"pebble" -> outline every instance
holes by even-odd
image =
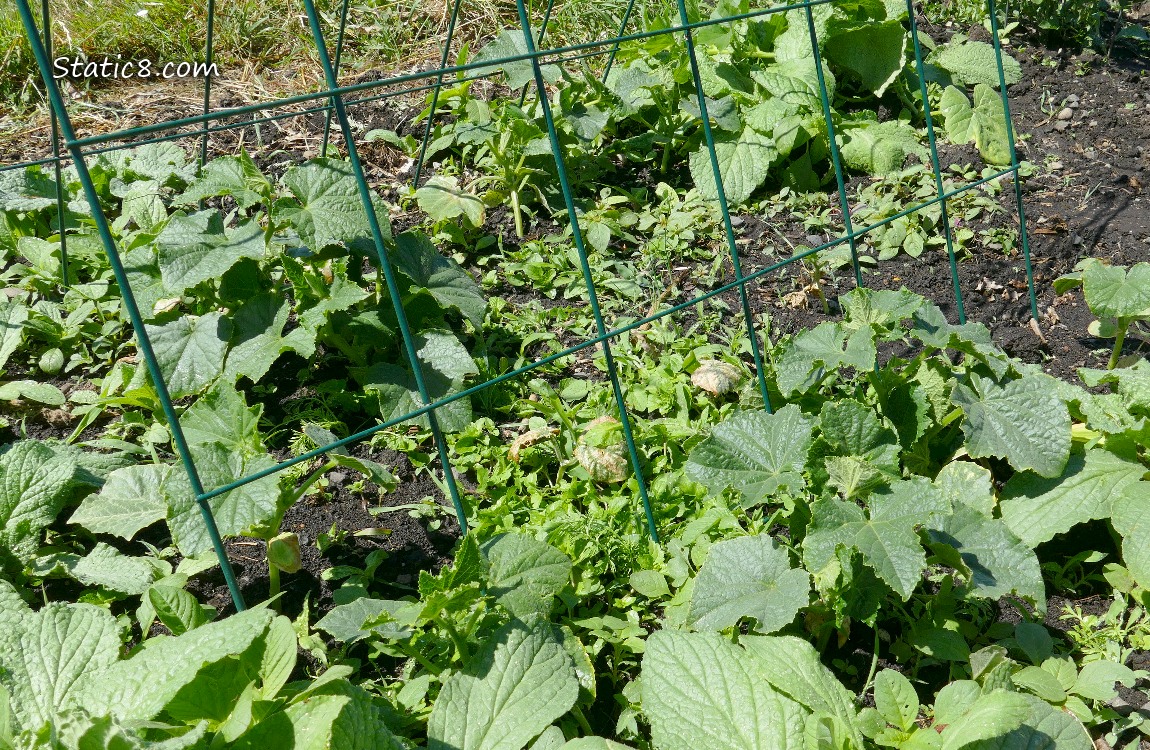
[[[1054,126],[1055,130],[1060,131],[1064,131],[1068,129],[1070,125],[1070,123],[1066,121],[1057,121]]]
[[[744,225],[744,219],[739,216],[731,216],[731,223],[732,227],[738,227]]]
[[[1064,107],[1057,115],[1057,119],[1065,121],[1066,120],[1070,120],[1073,116],[1073,110],[1069,107]]]
[[[1064,169],[1064,164],[1060,161],[1056,161],[1051,163],[1049,167],[1050,171],[1058,171]]]

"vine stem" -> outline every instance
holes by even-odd
[[[1107,369],[1112,370],[1116,368],[1121,356],[1125,338],[1129,324],[1129,319],[1123,318],[1118,318],[1117,323],[1117,330],[1114,347],[1109,361]]]
[[[858,700],[861,702],[864,696],[871,690],[878,665],[880,642],[879,629],[876,624],[874,631],[874,640],[872,660],[867,678],[863,688],[860,692]]]

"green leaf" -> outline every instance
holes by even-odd
[[[225,353],[232,330],[232,323],[219,312],[214,312],[198,317],[185,316],[163,325],[146,325],[145,328],[171,396],[178,398],[196,393],[216,379],[222,372]]]
[[[1140,463],[1125,459],[1103,448],[1094,447],[1086,450],[1074,450],[1060,475],[1046,479],[1031,472],[1019,472],[1006,483],[1000,503],[1003,521],[1025,544],[1032,547],[1070,529],[1077,524],[1111,515],[1113,505],[1130,485],[1138,481],[1146,470]]]
[[[150,603],[161,623],[177,636],[210,622],[216,616],[216,610],[212,607],[201,604],[192,594],[181,588],[173,586],[153,586],[147,593]]]
[[[822,381],[827,374],[847,365],[861,371],[873,370],[876,355],[873,330],[869,326],[854,330],[840,323],[823,323],[812,329],[801,333],[781,345],[775,364],[777,382],[780,390],[786,397],[798,392],[806,392]]]
[[[746,128],[739,134],[720,133],[715,136],[714,145],[719,167],[719,174],[727,201],[732,207],[746,202],[757,188],[765,181],[771,166],[778,156],[772,139],[751,128]],[[691,175],[700,196],[705,200],[718,200],[718,193],[709,150],[705,144],[690,154],[688,162]]]
[[[882,669],[874,678],[874,697],[877,710],[887,722],[906,731],[914,727],[919,711],[919,702],[917,694],[908,679],[898,672],[891,669]]]
[[[716,633],[693,633],[659,630],[647,638],[640,680],[642,709],[651,726],[653,745],[660,750],[760,750],[764,748],[795,750],[802,749],[806,710],[761,677],[760,659]]]
[[[273,187],[244,150],[239,156],[225,156],[219,157],[205,164],[200,175],[185,192],[173,200],[173,204],[186,205],[198,202],[206,198],[220,196],[232,196],[240,208],[245,209],[266,201]]]
[[[1067,694],[1060,684],[1056,676],[1050,672],[1038,666],[1027,666],[1011,675],[1011,680],[1016,686],[1032,693],[1043,700],[1053,704],[1061,704],[1066,700]]]
[[[1144,317],[1150,315],[1150,263],[1137,263],[1128,270],[1121,267],[1108,266],[1096,259],[1088,259],[1083,270],[1084,292],[1089,307],[1098,317]]]
[[[94,533],[104,533],[130,539],[140,530],[166,517],[167,504],[161,492],[161,487],[171,467],[157,464],[140,464],[119,469],[111,473],[98,494],[89,495],[69,518],[70,523],[80,525]]]
[[[417,353],[429,398],[434,401],[462,389],[464,378],[478,372],[474,361],[466,348],[453,333],[445,331],[425,331],[416,336]],[[396,419],[415,411],[424,405],[411,372],[390,364],[377,364],[358,376],[365,390],[378,393],[381,417],[385,420]],[[471,421],[470,399],[457,400],[435,411],[441,428],[449,432],[462,431]],[[427,415],[415,419],[418,424],[428,425]]]
[[[532,614],[548,615],[552,609],[554,598],[570,580],[572,562],[567,555],[548,544],[521,533],[509,533],[495,537],[482,546],[482,552],[489,565],[487,576],[488,592],[515,617],[522,619]]]
[[[931,55],[930,62],[948,71],[958,80],[968,85],[981,85],[997,88],[999,84],[997,65],[998,57],[993,46],[986,42],[966,40],[961,43],[944,45]],[[1003,51],[1001,58],[1007,87],[1017,83],[1022,79],[1021,65],[1012,57]]]
[[[1031,714],[1029,697],[999,689],[982,695],[959,717],[949,723],[942,731],[942,750],[955,750],[979,745],[981,741],[1002,738],[1025,723]]]
[[[53,406],[62,406],[68,400],[61,390],[53,384],[30,380],[18,380],[0,384],[0,401],[14,401],[23,400]]]
[[[186,290],[210,279],[218,279],[242,258],[263,259],[266,249],[263,231],[256,221],[243,222],[234,228],[225,230],[222,216],[217,210],[210,209],[189,215],[175,213],[156,237],[157,257],[164,287],[170,296],[179,296]]]
[[[924,162],[927,153],[919,142],[916,131],[908,124],[898,121],[888,121],[844,129],[843,135],[848,138],[842,145],[840,152],[844,161],[848,167],[874,175],[888,175],[901,170],[908,156],[914,155]]]
[[[810,711],[835,716],[846,723],[858,747],[863,746],[857,724],[855,697],[822,662],[819,652],[806,640],[792,636],[742,636],[739,641],[754,658],[758,674],[776,690],[794,700]]]
[[[992,515],[996,502],[993,491],[991,471],[970,461],[956,460],[945,465],[935,477],[934,484],[951,502],[953,506],[965,505],[988,517]]]
[[[571,658],[564,649],[561,634],[547,621],[534,618],[530,624],[515,620],[496,631],[464,669],[451,675],[444,685],[428,722],[428,750],[519,750],[573,706],[578,695],[579,684]]]
[[[781,491],[797,493],[805,486],[803,473],[812,439],[814,420],[803,415],[797,406],[789,404],[773,415],[760,411],[740,412],[715,427],[711,435],[690,452],[686,466],[687,476],[717,493],[732,486],[743,494],[747,506],[759,504]]]
[[[99,541],[88,554],[83,556],[63,554],[56,556],[64,566],[68,574],[83,584],[90,586],[100,586],[115,592],[131,595],[142,595],[161,574],[160,570],[146,559],[124,555],[115,548]]]
[[[1086,663],[1082,668],[1075,683],[1069,691],[1087,700],[1110,701],[1117,697],[1118,692],[1115,686],[1116,682],[1127,688],[1133,688],[1139,676],[1135,671],[1126,666],[1107,659],[1102,659]]]
[[[958,505],[950,516],[928,533],[933,541],[950,545],[958,551],[963,562],[970,571],[969,592],[974,596],[995,601],[1012,593],[1030,599],[1040,611],[1045,611],[1045,589],[1038,559],[1030,545],[1021,541],[1011,532],[1003,521],[985,516],[968,506]]]
[[[265,523],[276,516],[278,509],[279,491],[276,477],[270,475],[208,500],[221,535],[234,536]],[[211,542],[186,475],[176,468],[165,479],[161,489],[168,501],[168,523],[174,542],[186,557],[211,549]],[[238,454],[214,442],[195,450],[195,457],[204,487],[209,490],[224,486],[237,479],[274,466],[274,461],[268,454],[250,455]]]
[[[943,92],[940,102],[940,107],[944,120],[947,138],[957,145],[974,142],[984,159],[990,164],[1003,165],[1010,163],[1010,145],[1006,128],[1005,112],[999,95],[991,87],[980,83],[974,88],[974,104],[973,109],[965,93],[952,85]]]
[[[274,203],[272,212],[274,219],[288,221],[314,255],[330,247],[353,244],[367,248],[374,248],[368,219],[351,165],[346,161],[322,158],[289,168],[281,180],[297,200],[282,198]],[[384,241],[391,239],[387,207],[372,193],[373,205]]]
[[[860,27],[835,32],[827,41],[825,52],[827,60],[832,64],[849,71],[860,80],[864,88],[881,98],[889,86],[897,79],[907,64],[908,38],[900,20],[891,20],[879,23],[870,23]]]
[[[180,423],[189,446],[193,449],[215,443],[235,452],[247,455],[261,454],[265,452],[263,441],[259,433],[258,424],[263,412],[263,405],[259,403],[250,407],[246,405],[244,396],[231,385],[221,384],[199,399],[181,415]]]
[[[408,744],[393,733],[387,724],[386,714],[365,690],[344,680],[335,680],[293,702],[283,710],[267,716],[229,747],[239,750],[264,750],[270,748],[290,748],[297,750],[407,750]]]
[[[67,492],[72,484],[76,469],[75,463],[67,456],[54,451],[44,443],[34,440],[20,440],[0,454],[0,570],[13,566],[12,558],[20,562],[26,562],[35,554],[40,543],[42,530],[52,523],[68,498]]]
[[[1019,750],[1035,748],[1046,750],[1092,750],[1095,746],[1081,723],[1070,714],[1055,707],[1036,697],[1021,694],[1017,696],[1025,700],[1029,711],[1018,726],[995,737],[986,737],[985,729],[980,730],[978,720],[971,721],[969,725],[977,734],[972,736],[973,741],[968,744],[963,743],[957,732],[952,734],[951,747],[967,750]],[[1007,706],[993,717],[997,726],[1006,726],[1013,723],[1014,706]],[[1001,693],[997,691],[989,696],[985,696],[978,701],[1001,699]]]
[[[56,182],[41,170],[39,164],[21,169],[10,170],[0,174],[0,212],[30,212],[56,205]]]
[[[35,613],[4,610],[0,615],[0,687],[7,691],[15,730],[37,730],[60,712],[77,704],[86,677],[114,663],[117,658],[120,644],[116,621],[108,611],[94,605],[50,603]]]
[[[427,236],[420,231],[404,232],[396,237],[395,262],[399,269],[411,279],[414,285],[409,291],[415,292],[424,289],[444,307],[457,309],[463,316],[476,325],[482,322],[487,306],[486,301],[473,278],[453,260],[440,254]]]
[[[484,220],[485,210],[482,202],[477,196],[462,189],[454,176],[437,176],[429,179],[415,194],[418,205],[435,222],[449,220],[463,215],[472,227],[482,227]]]
[[[339,642],[350,643],[375,635],[387,640],[398,640],[410,636],[412,631],[392,621],[379,622],[384,612],[393,615],[407,602],[362,597],[349,603],[335,606],[315,624],[316,628],[324,630]]]
[[[203,681],[196,681],[207,666],[223,662],[233,673],[247,656],[254,655],[256,661],[274,614],[270,610],[257,608],[238,613],[218,622],[205,624],[178,637],[148,639],[143,649],[130,658],[101,667],[91,666],[84,670],[82,705],[94,714],[109,714],[125,720],[146,721],[155,717],[179,696],[183,703],[201,701],[209,703],[228,697],[219,695],[219,673],[206,673]],[[239,684],[236,697],[244,686]]]
[[[1005,458],[1016,470],[1031,470],[1044,477],[1058,476],[1066,467],[1070,452],[1070,417],[1066,405],[1049,384],[1047,376],[1028,376],[1001,384],[972,373],[970,385],[956,384],[952,397],[955,404],[964,410],[963,426],[968,454],[974,458],[991,457]],[[1027,535],[1019,534],[1026,542]]]
[[[499,71],[505,72],[507,86],[512,89],[518,89],[535,82],[532,60],[528,58],[519,60],[503,61],[507,58],[527,55],[528,51],[523,32],[515,30],[503,30],[494,39],[478,51],[471,62],[475,64],[491,61],[492,65],[475,69],[476,75],[487,75]],[[546,82],[553,83],[562,78],[562,71],[557,65],[545,64],[540,66],[542,76]]]
[[[0,302],[0,370],[2,370],[11,355],[22,343],[24,335],[24,323],[28,317],[28,308],[15,299],[7,299]]]
[[[1111,522],[1114,528],[1122,537],[1121,553],[1123,563],[1137,583],[1145,588],[1150,581],[1150,511],[1150,483],[1138,481],[1127,484],[1119,495],[1114,496]]]
[[[893,508],[881,517],[868,519],[863,510],[854,504],[834,499],[816,503],[812,508],[813,522],[803,543],[804,560],[808,569],[815,572],[820,571],[835,559],[836,548],[840,546],[857,549],[864,560],[905,602],[917,587],[927,563],[915,526],[921,518],[917,508]]]
[[[250,298],[242,304],[233,317],[234,334],[227,355],[224,373],[228,381],[233,383],[241,377],[247,377],[253,382],[259,382],[283,353],[295,350],[303,356],[311,356],[315,349],[315,334],[302,327],[284,336],[283,331],[290,314],[290,303],[284,296],[262,293]]]
[[[751,617],[757,621],[756,632],[770,633],[778,630],[790,623],[801,608],[809,604],[810,578],[804,570],[791,568],[789,554],[768,535],[757,535],[725,540],[712,546],[695,582],[690,605],[689,623],[697,630],[722,630],[736,625],[742,617]]]
[[[666,576],[661,572],[654,570],[639,570],[632,573],[629,577],[629,585],[639,594],[651,599],[657,599],[670,596],[670,590],[668,586]]]

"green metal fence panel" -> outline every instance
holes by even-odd
[[[767,367],[747,288],[792,264],[842,245],[848,247],[855,284],[864,285],[857,243],[872,232],[924,209],[939,206],[959,323],[966,321],[948,201],[963,193],[1008,176],[1012,179],[1032,317],[1038,312],[1028,236],[994,0],[986,0],[1009,147],[1010,166],[948,190],[942,172],[914,5],[906,3],[936,196],[861,227],[853,221],[843,163],[813,10],[836,0],[808,0],[691,22],[685,0],[676,0],[678,25],[626,33],[637,4],[629,1],[615,36],[551,48],[542,45],[554,4],[549,0],[537,34],[523,0],[514,3],[526,53],[450,66],[462,0],[453,0],[438,68],[341,86],[339,76],[348,28],[348,0],[341,0],[334,61],[329,55],[321,18],[313,0],[302,0],[326,84],[320,91],[234,108],[212,108],[210,70],[203,83],[203,114],[82,138],[73,129],[67,102],[52,76],[51,20],[48,0],[42,0],[39,29],[27,0],[14,0],[42,78],[52,118],[52,156],[0,167],[0,171],[50,164],[55,168],[63,285],[69,284],[66,243],[69,230],[61,170],[65,162],[73,164],[131,321],[137,345],[157,391],[170,431],[237,610],[245,606],[209,504],[216,497],[418,417],[428,419],[445,485],[462,532],[467,533],[467,517],[448,446],[435,410],[593,347],[601,347],[634,478],[634,490],[651,539],[659,538],[647,483],[611,342],[648,324],[732,292],[737,294],[749,341],[757,385],[767,411],[772,409]],[[98,154],[144,144],[200,136],[198,165],[206,164],[212,134],[320,112],[324,117],[320,156],[327,155],[335,120],[357,187],[376,255],[398,321],[400,337],[422,404],[409,412],[214,488],[204,487],[142,317],[86,163]],[[572,239],[596,332],[577,344],[438,399],[432,399],[381,227],[347,112],[348,107],[421,92],[429,94],[429,106],[414,170],[413,187],[421,185],[443,86],[492,76],[494,67],[529,61],[534,81],[522,90],[521,107],[533,88],[554,162]],[[603,318],[577,206],[542,67],[601,58],[605,83],[623,44],[667,35],[680,35],[685,46],[703,140],[713,180],[726,248],[734,279],[679,303],[613,327]],[[712,125],[704,77],[696,55],[696,31],[798,9],[804,13],[843,226],[842,235],[750,273],[744,273]],[[206,63],[214,61],[214,0],[207,0]]]

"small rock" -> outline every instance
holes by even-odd
[[[739,216],[731,216],[731,223],[732,227],[737,227],[742,226],[745,222],[743,218]]]
[[[1080,100],[1078,94],[1071,94],[1066,97],[1066,101],[1069,107],[1078,104]]]
[[[1070,123],[1066,121],[1057,121],[1054,126],[1055,130],[1060,132],[1069,129]]]
[[[817,247],[825,243],[821,236],[810,234],[809,233],[806,237],[807,242],[813,247]]]
[[[1052,171],[1059,171],[1064,168],[1064,164],[1060,161],[1055,161],[1050,164],[1049,169]]]
[[[341,486],[348,476],[344,473],[334,472],[330,472],[327,477],[329,485],[334,486]]]
[[[1069,107],[1064,107],[1057,115],[1057,120],[1070,120],[1073,116],[1073,110]]]

